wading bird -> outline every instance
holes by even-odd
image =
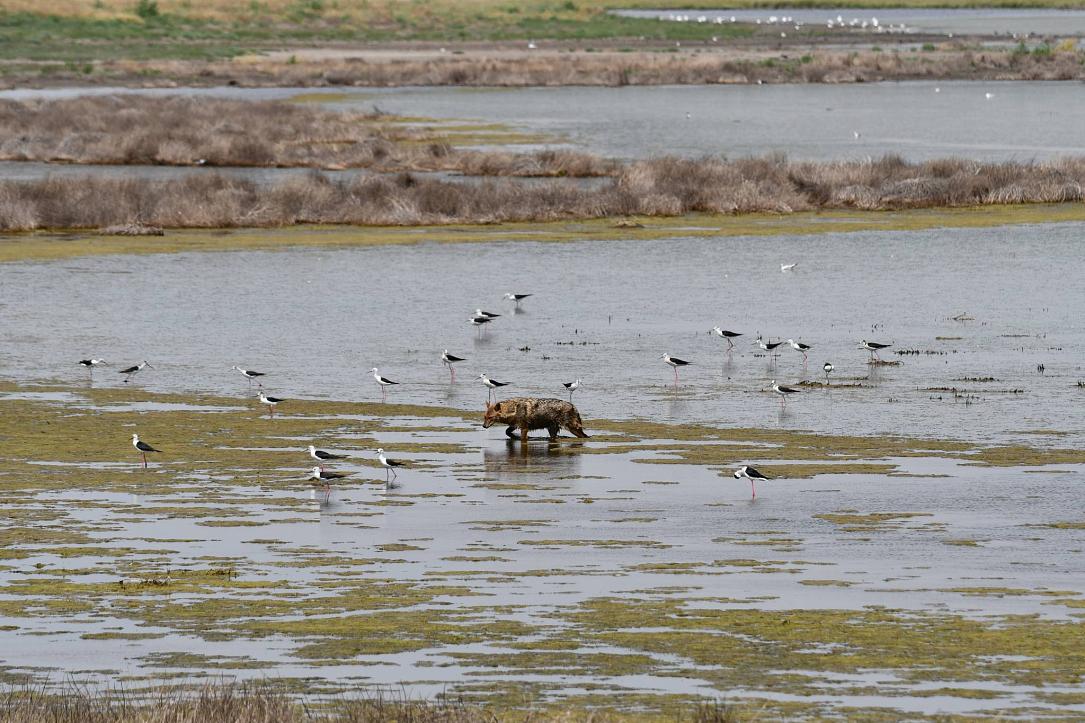
[[[105,360],[101,359],[92,358],[88,359],[83,359],[78,362],[82,366],[88,369],[92,374],[94,367],[105,363]]]
[[[260,403],[267,405],[269,408],[269,416],[274,417],[274,410],[276,405],[284,401],[284,399],[265,395],[263,391],[258,392]]]
[[[753,467],[748,465],[744,465],[735,470],[733,474],[734,478],[739,479],[746,479],[750,481],[751,487],[751,499],[756,499],[755,479],[766,480],[770,479],[757,470]]]
[[[265,373],[244,369],[236,365],[235,365],[230,368],[238,372],[248,379],[250,387],[253,380],[259,377],[266,375]]]
[[[829,385],[829,376],[834,370],[834,366],[829,362],[825,362],[823,366],[823,370],[825,374],[826,378],[826,385]]]
[[[397,477],[396,468],[404,466],[403,462],[390,459],[386,457],[382,448],[377,450],[378,456],[380,463],[386,470],[386,486],[391,487]],[[387,476],[391,472],[391,481]]]
[[[478,377],[489,390],[488,395],[488,402],[494,394],[494,390],[510,384],[511,383],[503,382],[491,379],[483,373]]]
[[[728,350],[734,349],[734,344],[733,339],[743,335],[742,333],[725,330],[718,326],[712,328],[712,332],[724,339],[728,342]]]
[[[772,380],[772,391],[780,396],[782,406],[785,406],[787,397],[793,394],[798,394],[799,390],[790,387],[778,385],[775,380]]]
[[[479,317],[484,318],[491,319],[500,318],[501,314],[492,313],[481,309],[475,309],[475,317]]]
[[[161,451],[140,440],[138,434],[132,434],[132,440],[133,446],[141,453],[144,467],[145,469],[148,467],[146,454],[149,452],[156,453],[161,453]]]
[[[446,348],[442,353],[441,358],[442,362],[446,365],[450,372],[452,382],[455,382],[455,377],[454,364],[465,360],[465,358],[460,357],[450,354]]]
[[[128,383],[133,376],[145,368],[154,368],[145,360],[138,364],[121,370],[118,372],[126,376],[125,383]]]
[[[804,364],[808,361],[808,352],[812,347],[809,345],[801,342],[797,342],[789,338],[786,342],[794,349],[803,354]]]
[[[372,368],[370,372],[380,387],[382,392],[382,400],[386,398],[386,387],[393,385],[398,385],[399,382],[392,381],[380,375],[378,368]]]
[[[569,401],[571,402],[573,393],[581,387],[582,383],[580,377],[575,380],[576,381],[563,383],[563,386],[568,390],[569,394]]]
[[[491,322],[492,318],[481,316],[475,316],[467,321],[478,329],[479,337],[481,337],[484,325]]]
[[[673,357],[666,353],[661,356],[662,360],[673,368],[675,376],[675,387],[677,388],[679,381],[678,368],[689,365],[692,363],[687,361]]]
[[[874,342],[869,342],[865,339],[860,342],[859,347],[869,351],[872,360],[876,357],[880,362],[880,357],[878,353],[881,350],[892,346],[892,344],[886,344]]]
[[[329,472],[324,471],[320,466],[313,467],[309,479],[315,482],[319,482],[321,488],[325,494],[323,502],[325,504],[330,500],[331,490],[331,481],[341,479],[349,476],[349,473]]]
[[[309,445],[308,450],[311,457],[321,463],[319,469],[324,470],[324,462],[343,459],[347,458],[343,455],[338,455],[316,449],[314,445]]]
[[[791,272],[797,267],[798,263],[785,264],[781,264],[780,267],[781,272],[784,273]]]
[[[776,356],[775,351],[783,342],[765,342],[760,335],[753,343],[758,346],[764,351],[768,353],[770,357],[770,361],[774,361]]]
[[[524,294],[506,293],[503,298],[507,300],[514,301],[518,308],[523,299],[526,299],[534,294]]]

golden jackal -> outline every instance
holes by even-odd
[[[488,428],[497,422],[507,424],[506,435],[513,439],[517,438],[515,430],[520,430],[519,440],[526,441],[529,429],[547,429],[551,440],[556,438],[560,429],[564,428],[577,437],[585,438],[589,436],[584,432],[581,418],[574,405],[566,401],[552,398],[543,399],[522,397],[508,399],[487,405],[483,427]]]

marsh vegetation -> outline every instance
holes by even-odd
[[[472,175],[557,176],[573,177],[611,175],[617,170],[615,164],[590,154],[565,150],[530,153],[482,152],[460,147],[466,143],[522,140],[513,135],[500,133],[500,127],[426,124],[423,119],[404,119],[379,112],[335,112],[304,103],[243,101],[208,97],[119,95],[24,101],[0,100],[0,160],[93,164],[258,167],[362,168],[384,173],[403,171],[448,171]]]
[[[167,181],[84,178],[53,178],[31,182],[0,181],[0,229],[15,231],[40,229],[95,228],[131,224],[178,228],[233,228],[302,224],[417,225],[464,223],[532,222],[636,216],[672,217],[690,213],[725,214],[774,213],[843,209],[878,210],[979,206],[1003,204],[1076,202],[1085,197],[1085,159],[1068,159],[1045,163],[978,163],[958,158],[912,164],[894,155],[869,161],[800,162],[777,156],[734,160],[663,158],[621,164],[613,178],[591,189],[556,180],[527,186],[509,177],[472,184],[426,177],[408,173],[384,174],[341,180],[317,173],[269,184],[212,174]]]

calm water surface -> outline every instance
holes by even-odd
[[[375,105],[388,112],[412,116],[504,124],[527,133],[553,133],[555,142],[618,158],[638,158],[669,154],[693,157],[722,154],[731,157],[781,152],[798,159],[859,159],[897,153],[913,161],[954,155],[981,160],[1043,160],[1085,153],[1085,93],[1078,82],[990,82],[958,81],[822,85],[654,86],[650,87],[477,89],[462,88],[336,89],[340,97],[327,106],[368,110]],[[252,99],[284,99],[312,89],[181,89],[138,91],[162,96],[177,93]],[[5,91],[0,98],[64,97],[88,93],[133,92],[115,88]]]
[[[707,22],[714,22],[717,17],[729,21],[732,16],[739,22],[768,22],[771,17],[788,16],[798,23],[822,25],[841,16],[846,24],[853,20],[866,21],[877,18],[881,26],[904,26],[909,32],[969,34],[1039,34],[1064,36],[1085,34],[1085,11],[1078,10],[1031,8],[846,8],[817,9],[784,7],[768,9],[732,9],[710,10],[701,9],[639,10],[620,10],[615,13],[631,17],[658,18],[666,22],[679,15],[690,16],[692,22],[703,16]]]
[[[486,391],[474,377],[481,373],[511,383],[508,394],[560,395],[564,381],[585,380],[578,400],[586,416],[657,418],[741,426],[767,425],[853,433],[889,433],[988,440],[1018,438],[1022,430],[1061,429],[1079,434],[1085,427],[1079,379],[1083,379],[1085,288],[1078,280],[1082,223],[994,228],[747,238],[677,238],[640,242],[450,244],[88,258],[0,266],[6,348],[1,373],[13,379],[82,378],[77,358],[103,356],[117,366],[96,372],[95,384],[117,384],[119,367],[147,358],[157,369],[142,374],[137,383],[159,390],[237,392],[242,379],[228,369],[234,364],[269,372],[265,385],[279,397],[379,398],[369,368],[403,383],[389,393],[395,400],[481,409]],[[826,360],[837,367],[831,380],[863,386],[811,391],[792,400],[784,411],[766,390],[774,378],[785,384],[820,379]],[[771,339],[794,338],[813,345],[808,365],[789,347],[773,362],[749,343],[759,334]],[[856,344],[866,337],[895,345],[883,356],[902,365],[874,368]],[[451,385],[437,355],[445,348],[468,359]],[[504,314],[479,336],[467,321],[477,307]],[[674,392],[672,371],[658,358],[665,352],[692,361]],[[744,333],[733,353],[707,330],[716,325]],[[532,292],[519,314],[500,298],[505,291]],[[943,388],[968,390],[968,403]],[[779,264],[795,262],[797,270],[782,274]],[[918,355],[897,356],[892,350],[918,350]]]

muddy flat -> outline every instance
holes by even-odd
[[[775,715],[843,715],[856,706],[893,715],[1078,712],[1082,521],[1074,502],[1085,470],[1077,361],[1085,342],[1075,321],[1083,302],[1072,281],[1080,223],[1035,226],[740,238],[438,244],[91,257],[1,265],[9,333],[0,399],[5,443],[0,610],[5,676],[141,684],[173,676],[273,677],[304,683],[309,692],[407,687],[417,696],[450,692],[500,707],[531,699],[662,712],[706,696],[734,700]],[[475,375],[512,380],[514,393],[563,397],[562,381],[585,379],[574,397],[593,438],[519,444],[478,425],[486,392]],[[308,443],[344,455],[327,505],[309,482]],[[748,342],[759,334],[811,343],[810,361],[788,347],[774,360]],[[233,364],[265,372],[263,391],[284,398],[273,419]],[[405,464],[390,489],[375,454],[378,446]],[[739,464],[754,464],[770,478],[755,489],[731,476]],[[466,322],[476,306],[501,314],[481,335]],[[454,384],[437,357],[444,347],[464,357]],[[663,351],[691,360],[675,390]],[[145,356],[153,364],[125,385],[116,369]],[[891,343],[878,365],[856,344],[863,338]],[[803,390],[783,406],[769,390],[773,378]],[[131,433],[162,449],[144,470]],[[707,331],[713,325],[743,332],[735,351]],[[399,381],[385,401],[366,369]],[[89,373],[74,362],[92,353],[112,362]],[[507,290],[534,294],[517,309],[500,299]]]

